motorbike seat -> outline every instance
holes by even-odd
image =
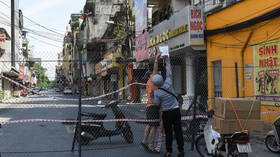
[[[234,139],[238,137],[241,137],[248,136],[248,134],[244,132],[235,132],[235,133],[227,135],[224,136],[224,139]]]
[[[82,112],[81,115],[81,116],[88,117],[92,117],[94,119],[98,119],[102,120],[106,118],[105,117],[108,115],[104,114],[90,113],[86,112]]]

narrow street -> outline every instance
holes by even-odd
[[[0,150],[2,157],[8,157],[12,156],[19,157],[23,156],[50,157],[77,157],[77,151],[73,153],[70,151],[74,132],[74,125],[70,123],[67,124],[59,122],[31,122],[25,123],[21,122],[15,124],[3,125],[0,131]],[[1,114],[1,121],[11,121],[33,119],[64,120],[75,119],[77,112],[77,105],[78,101],[73,99],[73,96],[65,96],[52,90],[50,90],[45,94],[49,96],[32,96],[25,98],[21,98],[10,100],[6,100],[1,106],[0,112]],[[134,144],[127,144],[121,136],[115,136],[111,138],[111,144],[108,138],[100,138],[92,142],[86,146],[82,146],[83,152],[83,156],[91,156],[130,157],[132,156],[137,157],[148,156],[155,157],[162,156],[164,152],[164,147],[161,154],[151,154],[144,150],[140,145],[143,135],[144,124],[130,122],[134,135]],[[144,106],[140,104],[134,104],[121,107],[127,118],[144,119]],[[249,155],[253,157],[274,157],[278,156],[271,153],[266,150],[264,145],[258,141],[252,141],[254,153]],[[112,119],[112,113],[106,109],[92,105],[91,101],[84,101],[83,111],[98,113],[108,113],[106,119]],[[190,144],[186,143],[185,150],[186,148],[188,156],[198,157],[196,151],[190,151]],[[114,129],[114,122],[109,122],[103,125],[109,129]]]

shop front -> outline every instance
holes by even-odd
[[[215,100],[216,97],[231,98],[241,98],[253,100],[255,101],[260,100],[261,108],[261,118],[265,123],[270,124],[279,116],[280,108],[280,101],[279,97],[280,89],[279,78],[280,38],[280,33],[277,31],[280,20],[280,4],[275,0],[261,1],[263,0],[257,0],[253,1],[241,1],[232,6],[210,15],[206,18],[207,28],[207,38],[208,82],[208,94],[210,100]],[[215,102],[213,101],[209,101],[209,107],[211,108]],[[217,18],[226,18],[226,21],[220,20],[217,22]],[[258,14],[252,14],[251,10],[255,10]],[[250,106],[255,105],[255,103],[251,103]],[[263,10],[263,8],[268,8],[267,10]]]
[[[183,106],[183,109],[187,109],[190,104],[189,98],[194,97],[195,73],[195,69],[194,65],[196,56],[199,54],[205,54],[204,42],[204,38],[203,27],[204,29],[202,10],[198,7],[188,6],[176,13],[168,19],[153,27],[149,33],[148,42],[148,50],[149,58],[154,57],[155,53],[155,49],[160,46],[167,45],[169,48],[169,52],[172,66],[174,87],[177,93],[183,94],[186,100],[185,106]]]
[[[124,68],[125,68],[123,64],[117,62],[117,58],[122,58],[121,47],[119,46],[112,52],[108,52],[104,55],[104,59],[100,62],[96,64],[95,65],[95,72],[96,78],[94,82],[93,80],[94,88],[94,89],[98,89],[93,93],[96,95],[100,95],[109,93],[117,90],[120,88],[124,87]],[[124,93],[125,92],[122,91],[115,93],[107,97],[109,99],[124,99]]]

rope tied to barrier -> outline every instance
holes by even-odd
[[[242,130],[243,131],[245,131],[245,129],[239,117],[236,109],[236,105],[233,104],[231,100],[229,100],[230,103],[233,111],[235,115],[236,119],[237,122],[239,126]]]

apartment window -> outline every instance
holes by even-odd
[[[212,65],[213,65],[213,76],[214,92],[214,97],[222,97],[222,72],[221,61],[214,61]]]

